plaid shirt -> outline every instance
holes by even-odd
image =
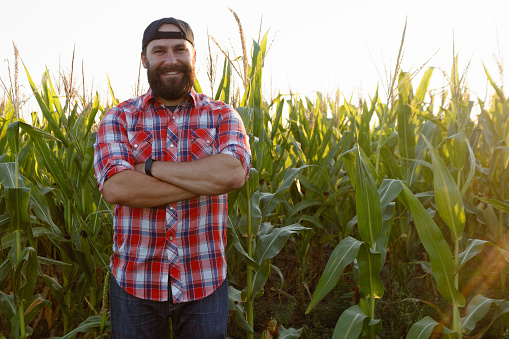
[[[168,301],[168,281],[170,276],[173,302],[178,303],[202,299],[216,290],[225,279],[227,274],[225,253],[227,216],[227,194],[216,196],[200,196],[168,205],[151,208],[135,208],[118,205],[114,206],[114,224],[113,253],[110,264],[113,276],[123,289],[136,297],[158,301]],[[149,157],[157,161],[187,162],[218,154],[229,154],[239,159],[248,175],[251,157],[248,139],[240,116],[233,108],[221,102],[214,101],[202,94],[191,92],[186,102],[178,106],[173,113],[162,105],[149,90],[146,94],[122,103],[105,114],[99,126],[95,148],[94,167],[99,189],[102,190],[104,182],[113,175],[125,170],[135,170],[134,165],[145,162]]]

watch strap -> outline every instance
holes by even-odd
[[[152,165],[153,161],[153,160],[154,159],[151,158],[147,159],[147,160],[145,164],[145,173],[150,176],[153,176],[151,170]]]

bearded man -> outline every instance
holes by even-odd
[[[225,338],[228,313],[227,273],[225,252],[227,219],[227,193],[242,186],[248,175],[251,157],[248,139],[240,116],[233,108],[194,91],[196,55],[193,32],[186,22],[173,18],[164,18],[153,22],[146,28],[142,41],[142,64],[146,68],[150,88],[146,94],[123,102],[105,114],[99,126],[95,148],[94,165],[98,186],[107,202],[114,204],[113,241],[113,253],[110,263],[112,277],[110,283],[110,316],[113,338],[164,338],[168,337],[170,317],[174,338]]]

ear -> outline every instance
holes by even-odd
[[[148,69],[148,65],[146,57],[142,52],[141,54],[141,60],[144,68],[147,69]]]

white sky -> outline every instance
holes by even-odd
[[[460,70],[471,60],[467,78],[472,91],[483,100],[486,98],[487,82],[483,67],[483,62],[498,83],[502,82],[493,56],[500,50],[503,56],[507,56],[509,32],[508,0],[460,1],[438,0],[416,1],[377,0],[337,1],[328,0],[294,1],[263,0],[253,1],[204,0],[186,1],[116,1],[26,0],[12,1],[2,0],[2,19],[0,23],[0,77],[8,83],[6,59],[13,68],[14,57],[12,44],[14,40],[34,81],[39,82],[46,66],[54,78],[58,75],[59,67],[70,70],[73,49],[76,45],[75,68],[79,71],[76,77],[81,78],[81,64],[84,63],[85,87],[99,92],[102,102],[106,99],[108,74],[116,95],[121,100],[130,98],[137,79],[142,35],[146,26],[155,19],[171,16],[187,21],[193,28],[197,53],[198,78],[206,94],[210,93],[206,75],[207,31],[226,49],[234,48],[235,55],[240,55],[241,51],[237,25],[229,7],[239,14],[250,49],[252,39],[258,39],[262,15],[262,34],[269,30],[269,41],[275,39],[268,54],[264,71],[265,92],[288,93],[290,89],[312,97],[315,90],[333,94],[338,88],[348,99],[351,95],[356,103],[359,96],[367,99],[374,94],[377,84],[387,84],[386,70],[394,68],[406,17],[408,21],[404,48],[403,71],[415,71],[438,51],[428,64],[437,68],[433,76],[432,87],[437,88],[447,84],[440,71],[449,73],[452,65],[454,33],[455,51],[459,54]],[[30,93],[24,73],[20,72],[24,93]],[[222,69],[223,57],[219,54],[218,72]],[[146,73],[142,69],[142,79],[146,89]],[[412,84],[417,87],[421,72]],[[214,54],[218,50],[212,45]]]

